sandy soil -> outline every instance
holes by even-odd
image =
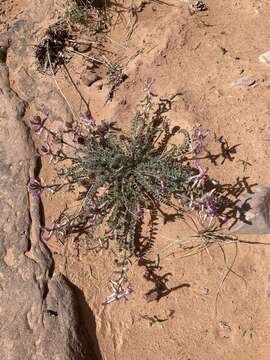
[[[270,21],[270,5],[267,1],[243,0],[207,1],[209,11],[190,15],[186,1],[169,2],[175,6],[170,6],[154,1],[147,4],[138,15],[136,25],[129,39],[126,39],[127,29],[120,23],[112,30],[110,37],[114,42],[106,40],[106,48],[117,53],[113,58],[125,64],[128,78],[117,90],[112,101],[103,105],[108,89],[105,84],[101,90],[94,86],[87,87],[79,80],[86,60],[74,56],[67,67],[85,98],[90,102],[91,110],[96,119],[116,120],[124,130],[128,129],[136,105],[143,95],[143,85],[147,79],[154,79],[152,91],[163,98],[182,93],[175,100],[168,116],[172,123],[188,129],[199,124],[210,131],[207,142],[208,149],[215,153],[220,153],[220,144],[214,139],[223,136],[231,146],[237,145],[233,161],[219,157],[216,165],[206,160],[210,175],[222,182],[234,184],[244,178],[251,187],[256,184],[269,185],[268,178],[270,171],[268,142],[262,140],[270,134],[270,105],[269,100],[270,78],[270,65],[259,63],[258,56],[270,49],[268,30]],[[204,253],[183,259],[177,245],[179,239],[183,240],[192,233],[191,229],[180,222],[166,223],[160,217],[154,247],[148,257],[154,259],[157,253],[161,255],[161,275],[170,272],[168,286],[172,288],[180,286],[158,302],[146,302],[144,295],[153,286],[143,278],[144,270],[135,263],[128,274],[134,291],[127,302],[113,303],[107,306],[100,305],[111,291],[107,288],[108,279],[114,268],[110,264],[114,257],[110,250],[96,255],[88,251],[85,242],[70,242],[67,250],[54,241],[48,244],[54,254],[56,269],[62,272],[84,293],[86,301],[95,314],[100,349],[104,359],[111,360],[137,359],[174,360],[218,359],[265,360],[269,358],[270,346],[270,248],[266,245],[229,244],[221,248],[217,246]],[[46,195],[42,197],[46,225],[59,214],[65,203],[71,205],[71,198],[61,191],[57,196]],[[64,72],[60,71],[57,76],[59,83],[76,110],[81,111],[81,101]],[[2,7],[8,6],[11,12],[2,12],[3,19],[19,15],[23,2],[18,1],[4,1]],[[43,160],[41,178],[47,182],[54,174],[54,168]],[[256,80],[255,86],[236,86],[232,83],[245,76]],[[270,236],[250,236],[244,238],[252,241],[270,242]],[[145,315],[168,320],[155,323],[151,326]],[[224,283],[224,275],[232,264],[234,272],[230,272]],[[246,160],[252,165],[244,169],[240,160]],[[36,111],[34,102],[29,108],[28,115]],[[42,31],[36,34],[37,42]],[[127,22],[130,15],[125,13]],[[13,79],[16,88],[16,75]],[[102,68],[99,75],[104,76]]]

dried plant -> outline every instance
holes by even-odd
[[[213,217],[207,219],[202,219],[200,215],[192,214],[194,215],[187,215],[185,221],[186,223],[194,234],[195,235],[178,236],[178,239],[170,243],[165,247],[161,250],[160,255],[161,259],[168,257],[177,252],[180,254],[180,257],[185,257],[195,255],[204,251],[208,252],[210,247],[213,245],[217,245],[221,246],[226,243],[236,243],[240,242],[237,237],[229,234],[221,228],[217,218],[213,221]]]
[[[35,50],[35,56],[37,60],[38,66],[39,71],[44,72],[51,71],[56,72],[59,67],[65,62],[64,50],[71,36],[66,21],[60,21],[48,27],[45,37],[36,47]]]
[[[107,77],[108,75],[108,81],[107,85],[111,88],[110,89],[106,98],[106,102],[110,100],[112,100],[113,97],[115,92],[118,88],[128,77],[124,72],[123,66],[118,64],[108,64]]]
[[[238,241],[237,237],[227,234],[221,230],[218,224],[203,223],[200,221],[196,221],[191,218],[194,226],[195,226],[195,234],[192,238],[193,245],[187,247],[186,245],[186,250],[188,250],[184,255],[187,256],[195,254],[202,251],[207,250],[211,245],[222,244],[232,242],[237,243]]]

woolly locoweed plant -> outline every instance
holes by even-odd
[[[105,232],[101,244],[108,244],[108,240],[116,240],[119,249],[138,255],[140,248],[139,225],[142,224],[146,209],[153,213],[159,210],[164,214],[163,207],[172,207],[179,213],[185,208],[194,209],[204,213],[206,217],[212,217],[217,215],[217,211],[213,189],[210,193],[206,188],[211,182],[197,160],[193,168],[188,160],[190,154],[197,155],[199,150],[203,148],[202,141],[205,135],[197,131],[192,140],[187,131],[178,127],[170,128],[168,120],[166,116],[168,101],[154,102],[152,94],[148,91],[147,95],[138,108],[133,118],[132,125],[128,135],[118,131],[110,124],[103,121],[99,126],[88,112],[83,124],[69,124],[67,128],[54,132],[47,127],[48,113],[43,120],[38,116],[34,117],[32,121],[34,131],[38,134],[45,133],[45,141],[38,153],[43,156],[48,155],[55,162],[69,160],[59,172],[60,184],[42,185],[38,179],[30,179],[29,190],[35,195],[40,195],[45,188],[55,191],[61,189],[66,186],[73,191],[76,186],[79,192],[77,211],[66,210],[61,213],[59,217],[50,228],[46,227],[42,228],[43,239],[48,240],[53,234],[63,239],[68,236],[77,233],[93,233],[102,223],[105,227]],[[182,138],[181,145],[174,145],[172,139],[178,135]],[[74,141],[66,140],[71,133]]]

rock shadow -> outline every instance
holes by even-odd
[[[86,360],[103,360],[103,358],[99,346],[98,340],[96,334],[96,324],[94,315],[92,311],[86,301],[85,296],[82,290],[75,285],[71,283],[69,284],[73,291],[79,306],[78,313],[79,311],[79,317],[81,326],[80,327],[80,335],[86,356]],[[92,357],[94,352],[95,358]]]

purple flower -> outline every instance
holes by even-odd
[[[104,134],[108,132],[110,127],[109,128],[109,124],[103,120],[102,120],[100,125],[97,128],[97,129],[100,133]]]
[[[88,220],[91,225],[94,225],[96,221],[98,213],[99,212],[93,212],[88,215]]]
[[[129,295],[133,291],[131,287],[129,285],[126,290],[124,289],[120,283],[115,282],[111,280],[110,283],[112,290],[112,294],[108,296],[104,302],[103,301],[102,305],[106,305],[111,303],[115,301],[120,301],[123,297],[126,301],[127,299],[127,295]]]
[[[43,119],[38,115],[33,116],[32,120],[30,120],[30,121],[33,126],[33,131],[38,134],[41,134],[44,128],[45,123],[48,118],[48,114],[45,114],[45,117]]]
[[[193,181],[192,189],[193,188],[198,187],[202,187],[204,184],[206,176],[207,177],[206,173],[208,169],[207,168],[205,169],[202,168],[198,160],[196,160],[195,163],[196,166],[199,171],[199,174],[193,176],[189,178],[189,181]]]
[[[214,217],[216,213],[215,198],[215,189],[213,189],[209,192],[208,192],[201,197],[201,198],[197,200],[200,208],[200,211],[204,212],[206,215],[206,217],[211,216],[209,217]]]
[[[92,203],[92,204],[89,205],[89,209],[88,210],[89,212],[88,219],[90,223],[90,224],[94,225],[96,221],[97,217],[100,212],[100,211],[96,206],[96,205]]]
[[[30,179],[28,185],[28,191],[31,193],[35,196],[39,197],[41,194],[44,188],[41,184],[39,178],[30,177]]]
[[[92,126],[96,126],[96,121],[93,117],[90,111],[86,111],[84,114],[84,119],[88,122],[86,123],[90,123]]]
[[[195,207],[197,207],[201,215],[202,213],[203,215],[204,220],[207,218],[211,218],[217,217],[223,223],[225,223],[228,219],[226,215],[222,214],[220,214],[217,208],[216,198],[215,193],[216,189],[214,189],[204,195],[199,199],[195,201]]]
[[[137,212],[136,213],[139,218],[142,218],[143,216],[143,209],[139,203],[137,205]]]
[[[41,156],[51,155],[52,153],[49,145],[45,144],[44,143],[38,151],[38,154]]]
[[[42,241],[46,241],[46,242],[53,236],[57,229],[57,222],[55,221],[53,221],[53,226],[51,228],[45,227],[41,227],[40,229],[40,233],[41,239]],[[47,233],[47,235],[44,234]]]
[[[164,181],[161,177],[159,180],[160,184],[160,189],[162,193],[165,191],[165,186]]]
[[[198,127],[195,131],[193,136],[195,141],[194,149],[193,150],[195,154],[199,154],[202,153],[205,148],[204,141],[205,137],[208,135],[208,131],[201,131]]]
[[[52,150],[48,141],[48,135],[45,140],[43,145],[41,147],[38,152],[40,156],[53,155],[53,154]]]

